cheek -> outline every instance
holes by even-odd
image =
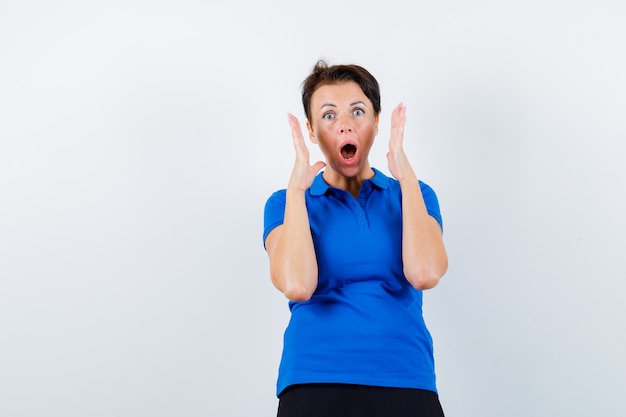
[[[323,148],[329,145],[333,140],[333,136],[329,130],[330,129],[326,129],[318,127],[315,131],[315,136],[317,140],[319,146]]]
[[[363,125],[361,131],[362,132],[364,136],[370,137],[373,139],[377,135],[378,131],[376,124],[368,122],[368,123]]]
[[[326,151],[332,148],[332,141],[326,137],[322,135],[318,137],[318,145],[322,151],[322,152],[326,153]]]

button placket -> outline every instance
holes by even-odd
[[[362,187],[359,193],[358,198],[358,204],[355,204],[355,208],[358,213],[359,230],[364,231],[369,230],[369,226],[365,212],[366,202],[371,192],[371,185],[369,182],[365,182]]]

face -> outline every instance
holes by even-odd
[[[368,161],[368,155],[378,130],[378,115],[374,114],[373,105],[356,82],[349,81],[336,84],[323,85],[312,94],[310,105],[310,121],[306,121],[311,140],[318,145],[326,158],[327,166],[344,177],[356,177],[371,172]]]

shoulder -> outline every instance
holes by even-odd
[[[436,198],[436,193],[434,189],[427,183],[422,180],[418,179],[418,183],[421,191],[425,198],[427,196],[432,196]],[[401,187],[399,181],[392,177],[388,177],[389,187],[391,189],[394,191],[401,192]]]
[[[286,189],[281,189],[272,193],[268,198],[265,205],[275,203],[282,201],[284,205],[284,203],[286,199]]]
[[[428,194],[436,195],[435,190],[428,184],[421,180],[418,180],[420,187],[421,192],[425,195]]]
[[[371,181],[375,184],[382,189],[388,189],[392,192],[401,192],[400,182],[396,179],[392,177],[385,174],[377,169],[373,168],[375,175]],[[418,180],[419,185],[422,192],[422,194],[435,195],[434,189],[428,184],[422,180]]]
[[[266,223],[269,221],[273,221],[278,218],[282,218],[285,209],[286,201],[286,190],[282,189],[272,193],[266,201],[264,209]]]
[[[283,223],[286,198],[286,191],[285,189],[274,192],[267,200],[264,209],[264,225],[263,240],[264,244],[267,237],[270,232]]]

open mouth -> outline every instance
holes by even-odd
[[[350,160],[355,156],[357,148],[352,144],[347,144],[341,148],[341,153],[342,157],[346,160]]]

